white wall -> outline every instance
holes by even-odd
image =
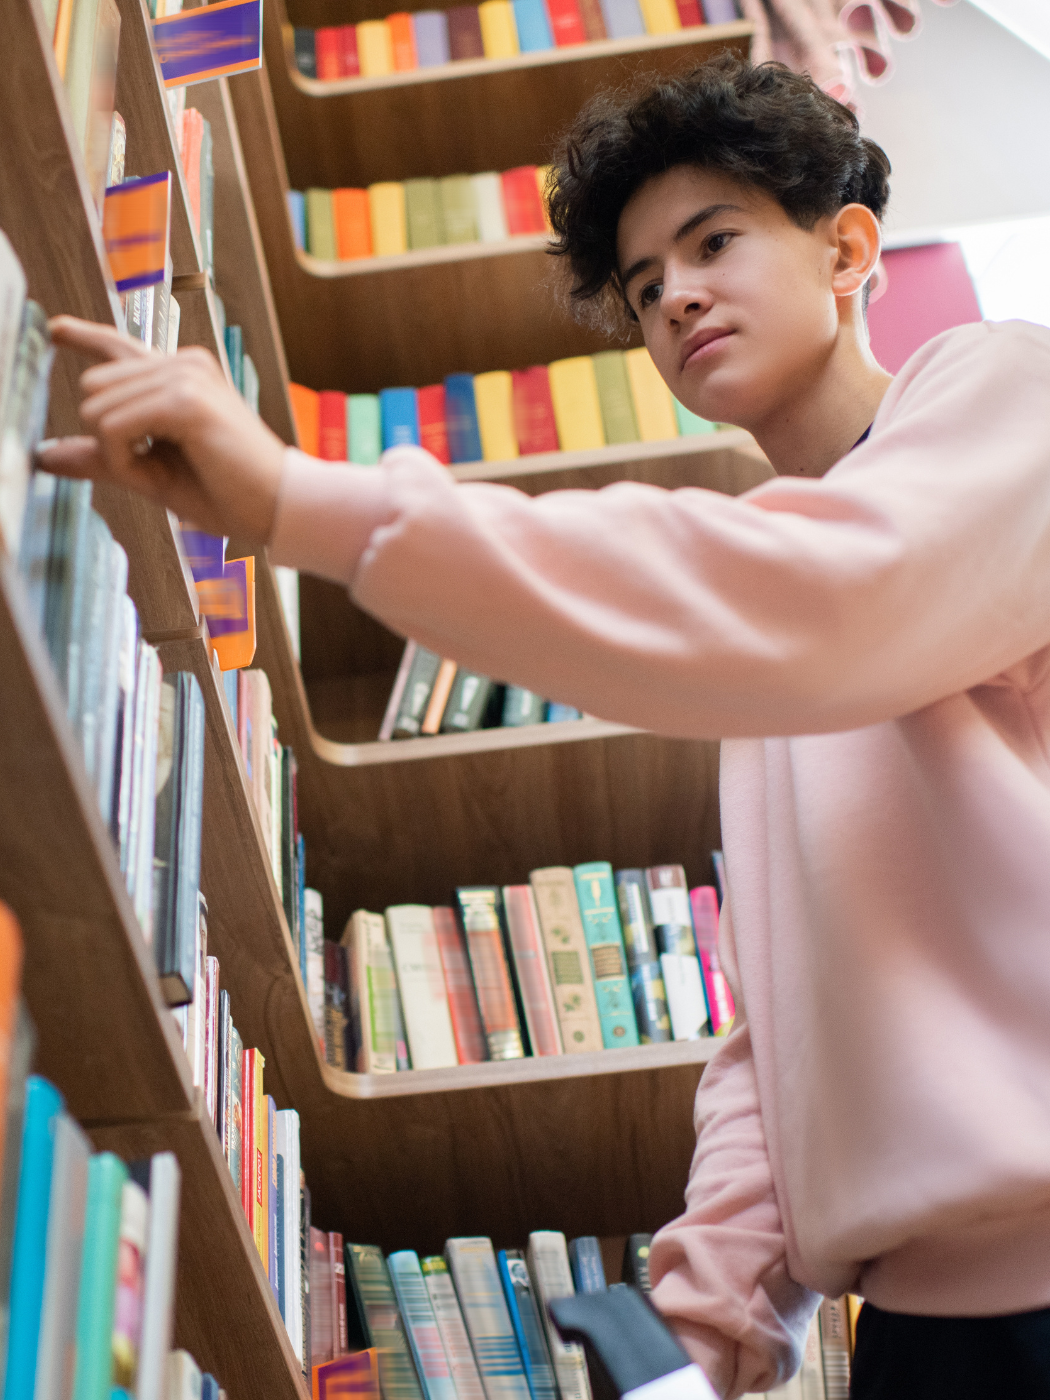
[[[1001,221],[1050,212],[1050,61],[966,0],[950,8],[922,0],[924,27],[915,40],[892,43],[897,69],[883,88],[860,87],[863,131],[885,148],[893,164],[891,208],[886,222],[887,244],[916,242],[965,224]]]

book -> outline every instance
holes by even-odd
[[[704,15],[707,23],[712,24],[732,23],[740,19],[740,12],[737,0],[703,0]]]
[[[453,244],[477,241],[478,235],[475,188],[470,176],[464,175],[455,175],[439,178],[438,185],[444,226],[448,243]],[[422,15],[417,15],[417,21],[421,19]]]
[[[316,391],[292,382],[289,385],[289,393],[299,446],[301,450],[315,457],[319,455],[319,397]]]
[[[559,1393],[538,1305],[523,1252],[517,1250],[501,1250],[496,1258],[508,1310],[522,1362],[525,1377],[532,1400],[559,1400]]]
[[[318,394],[319,456],[325,460],[338,462],[347,461],[347,418],[346,395],[337,391],[323,391]]]
[[[23,1001],[18,998],[14,1037],[8,1047],[6,1095],[3,1116],[3,1170],[0,1188],[0,1352],[6,1376],[11,1303],[12,1267],[17,1218],[21,1203],[19,1195],[26,1111],[30,1077],[29,1070],[36,1046],[35,1030]],[[42,1236],[38,1234],[33,1244],[39,1243]]]
[[[323,929],[323,904],[321,895],[315,890],[305,889],[303,893],[304,919],[304,936],[307,974],[305,981],[308,1002],[318,1043],[323,1046],[325,1031],[325,973],[324,966],[325,944]]]
[[[305,192],[289,190],[287,196],[288,213],[295,247],[300,251],[307,251],[306,209],[305,204]]]
[[[458,1064],[458,1059],[436,933],[430,908],[422,905],[388,906],[385,916],[396,973],[411,1061],[413,1069],[428,1069],[449,1067]]]
[[[573,867],[577,896],[592,969],[604,1044],[606,1048],[635,1045],[639,1042],[614,885],[612,867],[608,862],[593,862]]]
[[[468,732],[481,727],[493,687],[492,681],[460,667],[456,673],[449,697],[441,722],[441,733]]]
[[[552,1299],[572,1296],[575,1292],[569,1263],[565,1237],[561,1232],[537,1231],[530,1234],[526,1254],[528,1266],[544,1323],[552,1360],[562,1400],[590,1400],[590,1391],[582,1347],[575,1343],[563,1343],[549,1315],[548,1304]]]
[[[626,360],[623,351],[612,350],[598,353],[592,356],[599,397],[601,416],[605,440],[609,445],[639,441]]]
[[[849,1318],[847,1298],[843,1297],[835,1299],[824,1297],[821,1301],[818,1311],[820,1341],[826,1400],[847,1400],[850,1386]]]
[[[541,697],[532,692],[516,686],[506,686],[500,723],[504,727],[518,727],[543,722],[545,703]]]
[[[421,387],[417,392],[417,407],[419,419],[420,445],[446,466],[451,462],[445,416],[445,387],[443,383]]]
[[[373,252],[374,256],[390,256],[404,253],[408,246],[404,186],[396,182],[379,182],[368,187],[368,192]]]
[[[735,1015],[735,1004],[719,959],[718,940],[719,907],[717,892],[712,886],[699,886],[690,891],[690,899],[695,937],[709,1008],[712,1034],[723,1035],[728,1033]]]
[[[387,1263],[391,1282],[404,1325],[424,1400],[460,1400],[417,1254],[407,1250],[390,1254]]]
[[[0,423],[0,536],[9,554],[18,557],[28,490],[31,457],[43,433],[48,408],[48,387],[54,355],[44,311],[36,302],[27,299],[22,307],[17,340],[4,402],[4,417]]]
[[[256,1102],[255,1075],[257,1063],[255,1049],[245,1047],[242,1054],[241,1137],[241,1190],[242,1204],[249,1227],[254,1240],[256,1229],[256,1195],[254,1185],[255,1148],[256,1139],[254,1119]]]
[[[229,1108],[226,1141],[226,1154],[235,1187],[242,1192],[242,1205],[247,1213],[249,1208],[244,1190],[244,1121],[246,1101],[245,1096],[245,1064],[243,1044],[237,1029],[231,1022],[229,1060],[230,1065],[228,1099]]]
[[[415,390],[411,388],[396,388],[382,390],[379,396],[384,451],[400,446],[419,445],[419,424]]]
[[[350,22],[336,27],[339,45],[339,77],[355,77],[360,75],[360,65],[357,40],[356,26]]]
[[[692,1039],[709,1032],[709,1012],[697,950],[685,872],[679,864],[647,868],[646,876],[655,934],[660,953],[671,1023],[675,1040]]]
[[[159,895],[153,934],[153,949],[162,991],[172,1007],[192,1001],[196,975],[195,957],[199,891],[204,762],[204,701],[197,678],[187,671],[165,676],[160,729],[171,748],[158,749],[157,814],[154,860],[163,864],[158,876]]]
[[[304,1172],[300,1169],[299,1180],[299,1220],[302,1333],[303,1366],[304,1378],[309,1378],[312,1368],[312,1321],[310,1267],[310,1232],[311,1224],[310,1195]]]
[[[268,1231],[267,1268],[269,1281],[275,1298],[280,1309],[281,1299],[283,1260],[283,1233],[280,1228],[284,1202],[279,1199],[280,1183],[278,1169],[278,1155],[276,1149],[276,1105],[271,1095],[265,1095],[267,1134],[267,1149],[265,1159],[267,1183],[267,1227]]]
[[[300,942],[298,868],[297,791],[297,766],[294,753],[289,746],[281,746],[280,794],[282,814],[281,833],[281,886],[283,907],[294,950],[298,956]]]
[[[148,1184],[149,1208],[139,1350],[135,1390],[136,1400],[166,1400],[166,1365],[173,1335],[178,1229],[181,1188],[181,1171],[174,1153],[162,1152],[149,1159],[144,1175]]]
[[[477,7],[472,5],[452,6],[447,12],[448,18],[450,55],[452,60],[475,59],[484,57],[484,46]]]
[[[647,33],[653,35],[677,32],[682,27],[675,0],[639,0]]]
[[[327,1233],[311,1225],[309,1232],[310,1246],[311,1351],[311,1364],[315,1366],[333,1359],[335,1355],[335,1330],[334,1289],[332,1277],[332,1264]]]
[[[698,26],[703,23],[698,0],[676,0],[676,7],[681,28]]]
[[[6,423],[7,414],[7,399],[11,385],[11,379],[16,358],[27,288],[24,270],[7,237],[0,231],[0,424]]]
[[[186,1350],[178,1349],[170,1352],[166,1360],[166,1390],[167,1400],[205,1400],[202,1375],[193,1358]]]
[[[379,734],[380,740],[415,737],[419,734],[441,663],[440,657],[410,641],[406,648]]]
[[[585,1236],[572,1239],[568,1244],[568,1256],[576,1293],[593,1293],[606,1291],[607,1285],[599,1239],[593,1236]]]
[[[293,1349],[301,1364],[304,1358],[303,1337],[299,1184],[300,1162],[299,1117],[295,1109],[278,1110],[275,1116],[275,1127],[278,1153],[283,1165],[281,1188],[283,1205],[281,1219],[284,1240],[282,1253],[283,1275],[284,1317]]]
[[[485,58],[500,59],[515,56],[520,51],[513,7],[510,0],[481,0],[478,9]]]
[[[601,1026],[586,940],[580,914],[573,871],[567,867],[551,867],[532,871],[530,877],[547,956],[563,1048],[567,1052],[600,1050],[603,1044]]]
[[[338,255],[332,193],[328,190],[317,188],[308,188],[305,193],[308,245],[308,250],[313,256],[327,260],[335,260]]]
[[[372,77],[385,75],[394,71],[394,59],[392,38],[389,26],[385,20],[368,20],[357,24],[356,29],[360,74],[364,77]]]
[[[89,1158],[85,1223],[76,1323],[76,1356],[72,1386],[72,1400],[109,1400],[112,1380],[112,1346],[118,1249],[123,1188],[128,1178],[127,1167],[113,1153],[103,1152]]]
[[[512,372],[514,430],[521,455],[559,451],[559,442],[547,366],[540,365]]]
[[[137,1377],[145,1281],[145,1261],[148,1231],[149,1203],[146,1190],[133,1179],[127,1179],[122,1187],[118,1244],[112,1344],[112,1379],[123,1389],[133,1388]]]
[[[254,1149],[252,1176],[254,1233],[256,1244],[264,1269],[268,1275],[269,1231],[269,1190],[268,1163],[269,1137],[264,1078],[265,1059],[257,1048],[251,1051],[254,1061],[252,1080],[254,1092],[253,1117]]]
[[[562,1044],[544,944],[532,887],[528,885],[503,886],[502,895],[514,973],[520,995],[532,1055],[553,1055],[562,1053]]]
[[[121,184],[106,191],[102,213],[103,237],[112,276],[118,292],[149,294],[148,311],[140,296],[128,299],[128,329],[148,346],[152,341],[152,286],[164,281],[169,256],[171,173],[166,170],[158,174],[124,180]]]
[[[446,239],[437,181],[429,178],[407,179],[404,184],[407,225],[407,241],[409,249],[420,249],[443,245]]]
[[[652,441],[678,437],[678,430],[671,393],[644,346],[624,352],[640,441]]]
[[[347,1243],[344,1250],[346,1267],[348,1335],[351,1352],[375,1346],[379,1353],[380,1381],[384,1400],[423,1400],[387,1267],[381,1252],[376,1246]]]
[[[615,877],[617,898],[639,1034],[642,1043],[665,1043],[671,1039],[671,1025],[658,947],[656,942],[645,872],[639,869],[617,871]]]
[[[465,1322],[488,1400],[529,1400],[530,1394],[501,1282],[491,1240],[486,1237],[459,1237],[446,1240],[445,1259],[453,1279]]]
[[[171,89],[225,75],[230,76],[260,68],[262,60],[262,6],[259,0],[231,0],[223,6],[192,9],[155,18],[152,26],[155,49],[165,87]]]
[[[547,9],[556,46],[561,47],[586,42],[587,37],[577,0],[546,0]]]
[[[544,0],[513,0],[516,24],[521,52],[545,51],[554,47],[554,40]]]
[[[649,1269],[649,1257],[652,1235],[644,1233],[636,1233],[629,1236],[626,1242],[622,1270],[622,1278],[624,1282],[647,1295],[651,1290],[651,1285]]]
[[[418,67],[425,68],[443,65],[450,60],[449,27],[447,16],[444,11],[430,10],[416,13],[412,16]]]
[[[485,172],[469,177],[473,188],[477,223],[477,238],[484,242],[499,242],[507,240],[508,232],[502,194],[502,184],[499,174],[492,172]]]
[[[313,28],[295,27],[293,33],[294,53],[297,70],[305,77],[315,79],[317,78],[315,38]]]
[[[379,400],[378,395],[364,394],[352,394],[347,396],[347,431],[350,462],[360,465],[374,465],[378,463],[382,452],[382,433]]]
[[[436,907],[431,911],[449,1006],[449,1011],[459,1064],[479,1063],[487,1059],[487,1045],[482,1026],[474,984],[466,949],[465,938],[450,907]]]
[[[454,374],[446,377],[444,383],[446,394],[446,422],[450,457],[453,464],[481,461],[483,457],[475,397],[474,376],[467,374]]]
[[[356,1061],[354,1067],[358,1073],[391,1073],[409,1066],[408,1050],[393,955],[383,917],[359,909],[352,915],[343,934],[342,943],[347,950],[350,988],[350,1012]]]
[[[243,332],[241,327],[236,325],[226,325],[224,332],[224,340],[231,378],[235,387],[241,392],[243,385]]]
[[[64,76],[76,136],[84,156],[90,192],[98,212],[102,212],[114,102],[121,16],[115,0],[80,0],[73,9]]]
[[[349,979],[346,948],[327,940],[324,945],[325,984],[325,1056],[327,1063],[338,1069],[347,1071],[352,1068],[352,1044],[349,1032],[350,1011]]]
[[[54,1120],[54,1138],[46,1237],[46,1253],[43,1261],[43,1283],[36,1363],[34,1400],[63,1400],[69,1358],[75,1355],[77,1302],[85,1224],[88,1166],[92,1146],[69,1114],[59,1113]]]
[[[456,1391],[458,1400],[485,1400],[485,1393],[452,1279],[444,1259],[437,1255],[421,1260],[421,1269]]]
[[[515,994],[507,959],[502,923],[501,897],[497,886],[458,887],[455,892],[458,911],[463,930],[489,1056],[493,1060],[521,1058],[525,1053]]]
[[[387,16],[386,22],[390,32],[394,71],[410,71],[418,67],[412,16],[405,12],[398,12]]]
[[[514,428],[512,377],[507,371],[492,371],[474,376],[474,394],[483,459],[488,462],[516,459],[518,455],[518,446]],[[490,0],[490,3],[509,3],[509,0]]]
[[[552,362],[548,367],[550,387],[560,447],[563,451],[586,450],[604,446],[605,441],[597,383],[593,361],[589,356],[578,356]]]
[[[578,0],[581,17],[586,37],[589,42],[603,40],[608,37],[599,0]]]
[[[696,415],[686,408],[676,399],[672,399],[672,404],[679,436],[701,435],[711,432],[717,431],[717,425]]]
[[[312,1400],[381,1400],[378,1352],[376,1348],[369,1348],[352,1354],[341,1356],[312,1368],[311,1387]]]
[[[315,28],[314,37],[316,76],[319,81],[337,80],[343,76],[342,70],[341,53],[342,46],[338,29],[332,25]]]
[[[798,1379],[800,1392],[800,1400],[827,1400],[821,1344],[819,1313],[812,1318],[806,1337]],[[852,1355],[852,1338],[850,1355]]]
[[[348,1327],[343,1236],[338,1232],[328,1232],[327,1237],[330,1267],[330,1279],[333,1325],[333,1355],[337,1357],[348,1352]]]

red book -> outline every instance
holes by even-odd
[[[547,9],[556,46],[560,47],[584,43],[588,39],[577,0],[546,0]]]
[[[334,1358],[349,1352],[343,1238],[339,1232],[329,1232],[328,1237],[333,1316],[334,1321],[333,1338],[333,1346]]]
[[[346,395],[338,391],[322,391],[319,395],[319,456],[324,460],[342,462],[347,461]]]
[[[535,166],[523,166],[503,172],[501,176],[503,200],[508,231],[511,235],[546,232],[543,208],[538,186]]]
[[[242,1105],[242,1202],[251,1232],[254,1237],[255,1225],[255,1173],[256,1155],[255,1132],[255,1087],[256,1057],[254,1051],[246,1049],[243,1056]]]
[[[335,1320],[332,1308],[333,1294],[330,1277],[331,1267],[328,1234],[310,1225],[309,1281],[310,1287],[310,1324],[311,1360],[313,1367],[334,1359],[334,1334]]]
[[[355,77],[360,75],[360,69],[357,41],[356,28],[355,24],[347,24],[338,27],[336,31],[339,39],[340,77]]]
[[[417,392],[420,439],[421,445],[445,465],[450,465],[450,455],[445,415],[445,387],[442,383],[421,388]]]
[[[451,908],[435,907],[432,914],[449,1001],[449,1008],[459,1064],[481,1063],[488,1058],[473,979],[468,960],[464,938]]]
[[[341,69],[341,44],[338,27],[323,27],[315,30],[316,75],[319,80],[336,80],[343,76]]]
[[[735,1015],[735,1002],[720,964],[718,949],[719,904],[716,890],[710,886],[699,886],[690,891],[690,897],[696,943],[708,1000],[712,1030],[715,1035],[727,1034]]]
[[[477,7],[472,5],[454,7],[448,10],[450,54],[452,60],[484,58],[484,49],[479,16]]]
[[[600,7],[599,0],[579,0],[580,11],[586,37],[588,41],[604,40],[608,37],[603,15]]]
[[[524,455],[558,451],[559,445],[547,366],[543,365],[512,372],[512,392],[514,425],[520,453]]]
[[[675,0],[681,24],[683,28],[698,26],[703,23],[698,0]]]

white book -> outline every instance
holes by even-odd
[[[148,653],[152,650],[147,643],[140,640],[136,653],[135,669],[134,708],[132,720],[132,746],[125,880],[129,895],[138,911],[137,890],[140,869],[140,835],[147,742],[147,709],[149,702],[151,664]]]
[[[799,1374],[801,1400],[826,1400],[826,1394],[821,1347],[819,1320],[816,1313],[811,1322],[806,1341],[801,1368]]]
[[[0,427],[5,421],[6,403],[11,381],[19,337],[19,332],[26,293],[26,278],[20,262],[6,236],[0,230]]]
[[[491,1241],[486,1237],[449,1238],[445,1247],[445,1258],[454,1282],[464,1320],[472,1345],[487,1400],[530,1400],[530,1394],[501,1282]]]
[[[292,645],[293,654],[297,662],[301,659],[300,654],[300,637],[299,574],[297,570],[283,566],[274,566],[274,573],[279,592],[282,611]]]
[[[192,1356],[185,1349],[170,1352],[167,1361],[167,1400],[201,1400],[202,1392],[202,1379],[200,1371]]]
[[[848,1400],[850,1384],[850,1359],[848,1305],[845,1297],[835,1299],[824,1297],[818,1311],[820,1344],[826,1395],[826,1400]]]
[[[458,1064],[447,991],[431,909],[420,904],[388,907],[385,914],[399,987],[412,1067],[418,1069],[451,1067]]]
[[[577,1343],[564,1343],[548,1314],[547,1305],[551,1299],[574,1296],[575,1292],[564,1233],[551,1231],[537,1231],[530,1234],[527,1251],[527,1263],[540,1307],[562,1400],[590,1400],[590,1389],[583,1349]]]
[[[181,308],[173,293],[169,302],[166,351],[170,355],[176,354],[178,348],[181,314]]]
[[[69,1358],[75,1354],[78,1293],[86,1210],[88,1163],[92,1146],[72,1117],[62,1113],[56,1122],[45,1257],[44,1289],[41,1307],[34,1400],[65,1400]]]
[[[150,1163],[149,1192],[150,1208],[140,1346],[134,1400],[166,1400],[170,1393],[168,1361],[173,1333],[176,1267],[181,1178],[180,1168],[174,1153],[164,1152],[153,1156]],[[196,1394],[191,1400],[200,1400],[200,1375],[198,1370]],[[182,1400],[183,1392],[180,1388],[177,1400]]]
[[[708,1019],[708,1014],[698,957],[676,953],[662,953],[660,959],[673,1035],[676,1041],[698,1039]]]
[[[74,129],[82,151],[86,151],[91,103],[91,85],[93,74],[93,57],[98,18],[99,0],[78,0],[73,12],[65,74],[65,84],[73,119]]]
[[[341,941],[347,949],[350,990],[350,1012],[357,1058],[354,1068],[359,1073],[394,1073],[398,1069],[397,1043],[400,1033],[401,1011],[392,951],[383,916],[359,909],[350,917]]]
[[[325,1039],[324,1005],[325,1001],[324,974],[324,950],[323,899],[318,891],[306,887],[304,891],[305,926],[300,935],[306,939],[306,988],[308,1003],[316,1034],[323,1050]]]
[[[424,1259],[421,1265],[435,1318],[449,1364],[458,1400],[485,1400],[485,1393],[452,1279],[445,1261],[438,1257]]]
[[[101,812],[108,826],[112,820],[121,654],[124,645],[125,615],[123,604],[126,594],[128,574],[128,558],[122,546],[114,540],[110,546],[107,595],[105,606],[105,622],[96,739],[97,756],[95,762],[96,786]]]
[[[294,1109],[278,1110],[275,1116],[275,1131],[279,1151],[284,1158],[283,1179],[283,1211],[285,1278],[284,1282],[285,1304],[285,1323],[292,1346],[299,1361],[303,1360],[303,1326],[301,1280],[300,1225],[300,1127],[298,1114]]]
[[[216,957],[208,955],[205,960],[204,1028],[203,1033],[204,1057],[202,1085],[207,1111],[213,1125],[217,1125],[218,1071],[218,1011],[219,989],[219,963]]]
[[[475,196],[479,240],[484,242],[503,241],[509,237],[502,192],[502,183],[498,173],[487,172],[471,176]]]
[[[141,783],[137,873],[135,889],[136,910],[147,942],[152,943],[153,921],[153,871],[159,727],[163,677],[162,667],[156,649],[144,644],[146,666],[145,737]]]
[[[255,413],[259,413],[259,376],[251,356],[245,352],[242,356],[242,395],[249,406]]]
[[[117,705],[118,749],[116,761],[117,790],[114,798],[112,829],[117,845],[121,872],[126,878],[128,866],[128,849],[132,780],[134,756],[136,667],[139,637],[138,615],[133,601],[125,594],[122,604],[122,633],[118,667],[118,701]]]

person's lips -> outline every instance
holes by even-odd
[[[681,367],[683,371],[691,361],[699,360],[718,346],[734,333],[733,329],[716,327],[706,327],[695,332],[686,340],[682,354]]]

